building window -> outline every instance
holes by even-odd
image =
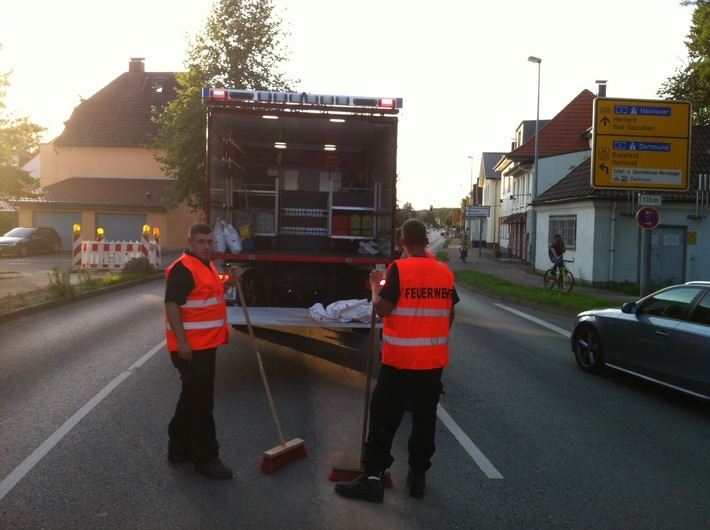
[[[550,216],[549,225],[548,242],[551,243],[555,234],[561,234],[566,250],[576,250],[576,216],[572,215],[570,216]]]

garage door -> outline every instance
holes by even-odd
[[[61,251],[71,251],[73,246],[73,228],[75,224],[81,224],[81,212],[34,212],[33,217],[33,222],[34,226],[50,227],[55,229],[60,236],[62,242]]]
[[[106,241],[140,241],[143,233],[143,227],[147,222],[147,215],[143,214],[110,214],[98,213],[96,216],[96,227],[104,229]]]

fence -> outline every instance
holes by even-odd
[[[161,266],[161,256],[159,230],[155,229],[153,238],[149,238],[150,232],[149,226],[145,226],[141,241],[121,242],[104,241],[100,238],[104,232],[99,232],[99,241],[82,241],[80,228],[77,224],[74,229],[73,264],[75,268],[111,270],[122,270],[131,259],[144,257],[148,259],[149,264],[157,268]]]

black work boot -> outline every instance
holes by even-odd
[[[383,473],[371,473],[365,472],[355,480],[347,482],[340,482],[335,484],[335,491],[344,496],[351,498],[362,499],[371,502],[382,502],[384,494],[384,486],[382,478]]]
[[[195,463],[195,470],[199,473],[211,478],[222,479],[231,479],[233,476],[233,472],[231,468],[222,463],[218,457],[203,463]]]
[[[425,471],[420,469],[416,469],[410,468],[408,473],[407,480],[407,484],[410,489],[410,496],[416,498],[422,498],[424,495],[426,479],[425,478]]]

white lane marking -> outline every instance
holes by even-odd
[[[571,333],[568,331],[548,323],[544,321],[520,311],[504,305],[499,303],[494,303],[494,305],[500,308],[513,313],[519,316],[537,324],[548,329],[560,334],[568,338],[571,336]]]
[[[164,340],[148,352],[125,371],[119,375],[84,405],[53,433],[4,479],[0,483],[0,502],[21,479],[46,455],[65,436],[97,405],[125,380],[132,373],[166,345],[166,340]]]
[[[455,422],[439,403],[437,410],[437,415],[444,424],[455,437],[480,468],[489,478],[496,479],[502,479],[503,477],[486,457]],[[515,314],[536,324],[569,338],[571,334],[570,332],[537,318],[520,311],[499,303],[494,303],[495,306]]]
[[[491,479],[502,479],[503,477],[486,457],[456,423],[441,405],[440,403],[437,408],[437,415],[442,422],[448,429],[485,474]]]

